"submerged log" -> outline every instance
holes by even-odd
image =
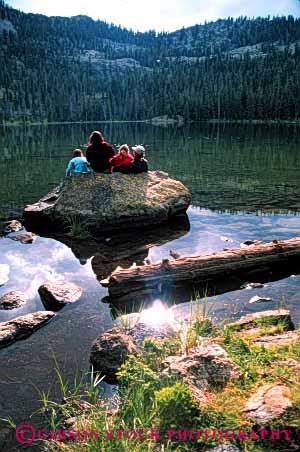
[[[179,258],[173,261],[164,258],[162,262],[145,266],[137,266],[133,268],[116,270],[106,279],[101,281],[101,285],[108,288],[111,302],[132,298],[136,298],[147,295],[159,295],[167,287],[177,289],[187,284],[191,287],[198,285],[217,284],[222,279],[226,280],[234,277],[243,279],[252,274],[262,272],[270,272],[273,268],[286,271],[290,267],[299,265],[300,249],[300,238],[293,238],[288,240],[276,241],[264,244],[253,245],[243,249],[236,248],[214,254]]]

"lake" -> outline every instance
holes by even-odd
[[[14,311],[0,311],[0,322],[26,313],[44,309],[36,290],[43,282],[66,279],[84,287],[84,294],[79,302],[60,311],[54,320],[27,339],[1,350],[0,391],[0,419],[11,415],[17,422],[28,421],[29,416],[39,408],[42,391],[48,392],[53,399],[59,396],[55,367],[59,367],[71,386],[75,374],[88,370],[89,352],[91,344],[98,334],[112,325],[115,313],[102,300],[107,294],[98,281],[120,263],[130,265],[148,256],[154,263],[168,256],[171,249],[185,256],[213,252],[235,246],[248,239],[271,240],[299,236],[300,230],[300,127],[291,126],[191,124],[183,127],[159,127],[141,123],[81,124],[0,128],[0,217],[18,214],[26,204],[34,202],[60,182],[73,149],[84,146],[91,130],[102,129],[106,138],[114,144],[144,144],[151,169],[159,169],[184,182],[192,194],[192,205],[188,212],[188,222],[150,232],[143,230],[137,240],[130,240],[130,234],[125,245],[114,241],[109,245],[101,243],[91,248],[88,244],[72,249],[62,242],[41,236],[30,246],[13,241],[8,237],[0,238],[0,263],[8,264],[11,270],[9,282],[0,288],[0,296],[10,290],[21,290],[27,293],[29,300],[25,306]],[[300,277],[293,275],[280,280],[268,283],[259,291],[237,290],[209,298],[208,302],[215,320],[231,319],[254,310],[264,310],[284,304],[291,310],[295,324],[300,323],[300,307],[299,303]],[[272,298],[272,302],[249,305],[249,298],[258,293]],[[196,304],[184,303],[174,308],[182,316],[187,316]],[[41,417],[34,415],[35,422],[42,423]],[[110,388],[105,386],[104,391],[109,396]]]

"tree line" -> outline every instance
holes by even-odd
[[[167,114],[172,117],[181,115],[188,121],[214,119],[300,119],[300,20],[292,17],[226,19],[195,26],[172,33],[157,33],[153,31],[138,33],[99,20],[95,21],[83,15],[71,18],[49,17],[36,14],[26,14],[9,7],[0,0],[0,19],[11,23],[13,28],[0,27],[0,122],[11,121],[141,120]]]

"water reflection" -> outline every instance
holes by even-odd
[[[64,235],[54,235],[55,239],[67,245],[72,251],[82,265],[91,260],[92,268],[99,281],[107,277],[117,267],[128,268],[135,264],[138,265],[145,265],[151,248],[158,247],[187,235],[190,229],[190,223],[187,215],[183,214],[177,216],[168,223],[151,229],[144,228],[143,231],[132,231],[129,233],[109,234],[105,237],[98,240],[94,239],[88,239],[83,241],[73,240],[68,236]]]
[[[115,144],[126,142],[130,144],[144,143],[151,169],[166,170],[171,176],[181,179],[192,192],[193,205],[210,208],[219,212],[250,212],[300,211],[300,203],[297,196],[299,188],[298,180],[300,132],[300,128],[293,126],[224,125],[194,124],[187,125],[179,129],[171,127],[164,129],[147,124],[101,124],[77,124],[56,126],[16,127],[0,128],[0,167],[1,175],[0,198],[0,217],[11,210],[22,209],[25,204],[33,203],[40,198],[61,180],[72,149],[82,147],[92,129],[102,129],[106,137]]]
[[[300,215],[285,215],[281,214],[264,216],[244,214],[234,215],[228,214],[220,214],[208,210],[191,207],[188,212],[191,224],[191,228],[188,234],[167,243],[152,247],[149,251],[148,258],[154,263],[170,257],[170,250],[174,250],[182,256],[188,256],[206,254],[221,251],[225,248],[239,247],[241,242],[250,239],[256,239],[267,242],[277,239],[287,239],[293,236],[299,236],[300,228]],[[249,274],[239,274],[229,275],[225,278],[200,284],[193,284],[189,281],[185,284],[168,285],[164,284],[154,289],[146,286],[144,291],[133,292],[118,299],[110,299],[106,297],[105,301],[111,304],[112,316],[122,313],[138,312],[142,308],[147,308],[157,297],[169,306],[179,303],[183,303],[195,299],[195,291],[201,295],[213,296],[241,289],[241,285],[247,281],[258,282],[267,282],[278,281],[283,295],[285,285],[289,286],[287,279],[291,274],[300,272],[300,264],[297,259],[291,266],[284,265],[274,266],[270,269],[265,269]],[[293,303],[293,315],[300,315],[299,306]],[[276,307],[279,300],[275,295],[276,302],[270,303],[267,309]],[[300,288],[300,279],[295,278],[292,283]],[[251,310],[260,309],[257,305],[252,305]],[[224,315],[224,310],[221,306],[222,315]],[[230,311],[230,305],[225,310]],[[229,241],[224,241],[225,237]]]
[[[142,263],[147,258],[154,263],[170,256],[170,250],[174,250],[182,256],[216,252],[250,239],[268,241],[299,236],[300,226],[300,214],[286,214],[291,211],[300,212],[299,190],[300,128],[289,127],[188,125],[180,129],[172,128],[163,129],[143,124],[88,124],[59,126],[22,128],[0,128],[0,217],[37,200],[59,182],[62,177],[72,149],[84,144],[91,129],[100,128],[112,143],[144,143],[152,169],[162,169],[183,181],[191,189],[193,206],[188,211],[190,224],[169,226],[152,232],[144,230],[137,234],[115,237],[107,236],[108,241],[78,243],[57,237],[58,240],[40,237],[31,245],[24,245],[6,238],[0,238],[0,262],[10,266],[9,282],[0,288],[0,296],[9,290],[24,290],[29,296],[29,302],[18,310],[0,313],[0,321],[43,308],[37,292],[38,286],[48,280],[66,279],[84,287],[84,295],[80,301],[63,309],[52,322],[27,339],[1,350],[0,419],[11,415],[17,422],[28,421],[30,415],[40,407],[38,390],[48,392],[51,381],[50,398],[59,400],[60,396],[56,381],[54,355],[65,376],[71,383],[75,374],[87,370],[91,343],[99,333],[112,326],[111,316],[130,312],[125,303],[116,308],[100,302],[107,294],[96,279],[104,278],[119,265],[125,267]],[[234,318],[249,311],[277,308],[284,299],[296,323],[300,321],[299,297],[300,279],[282,273],[280,281],[268,282],[263,289],[251,291],[239,290],[240,281],[235,281],[225,294],[210,296],[207,301],[216,320]],[[185,294],[176,288],[173,294],[166,291],[164,300],[161,293],[151,295],[170,307],[178,300],[181,304],[172,308],[175,318],[188,316],[191,310],[198,310],[194,294]],[[250,306],[249,298],[255,294],[271,297],[273,302]],[[136,312],[148,307],[141,298],[129,307]],[[149,315],[157,318],[157,306]],[[231,242],[224,241],[226,236]]]

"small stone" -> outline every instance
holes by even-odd
[[[37,235],[33,233],[29,232],[28,233],[20,234],[14,235],[16,236],[9,237],[11,240],[18,241],[23,244],[32,244],[35,240],[37,237]]]
[[[82,288],[73,283],[67,282],[49,282],[39,287],[38,291],[40,295],[42,301],[46,309],[49,309],[54,311],[58,311],[67,304],[73,303],[79,300],[80,297],[82,296],[83,290]]]
[[[5,233],[9,233],[16,232],[20,231],[23,227],[21,223],[17,220],[11,220],[4,223],[5,225]]]
[[[173,257],[175,260],[180,258],[181,256],[180,254],[172,250],[170,250],[169,255],[170,253],[171,257]]]
[[[7,283],[9,279],[9,275],[10,269],[9,265],[5,264],[0,264],[0,286],[2,286]]]
[[[263,242],[262,241],[256,240],[247,240],[240,244],[241,249],[242,248],[246,248],[250,246],[254,246],[259,245]]]
[[[220,445],[212,449],[209,449],[209,452],[241,452],[241,450],[235,446],[231,444],[223,444],[225,445]]]
[[[12,291],[3,295],[0,299],[0,310],[9,310],[18,308],[25,304],[27,300],[27,296],[23,293],[18,291]]]
[[[90,362],[93,367],[93,370],[99,372],[105,376],[105,380],[110,383],[116,383],[117,379],[116,374],[120,367],[125,361],[128,355],[137,354],[139,350],[131,336],[125,333],[123,329],[116,327],[101,334],[93,343],[90,356]]]
[[[234,241],[228,237],[224,236],[220,236],[220,240],[227,242],[233,243],[232,242]]]
[[[264,284],[260,283],[246,283],[246,284],[241,286],[241,288],[245,288],[247,290],[262,288],[264,287]]]
[[[278,384],[269,384],[261,387],[258,390],[247,402],[243,410],[244,416],[249,419],[254,420],[258,425],[263,426],[273,420],[280,418],[288,409],[292,407],[292,404],[290,400],[291,394],[289,389],[287,386]]]
[[[264,302],[268,302],[272,301],[272,298],[268,297],[261,297],[257,295],[256,295],[252,297],[249,301],[250,304]]]
[[[0,347],[4,347],[18,340],[23,339],[29,336],[36,330],[48,322],[56,313],[49,311],[37,311],[39,312],[32,313],[22,316],[16,318],[12,320],[0,323]]]

